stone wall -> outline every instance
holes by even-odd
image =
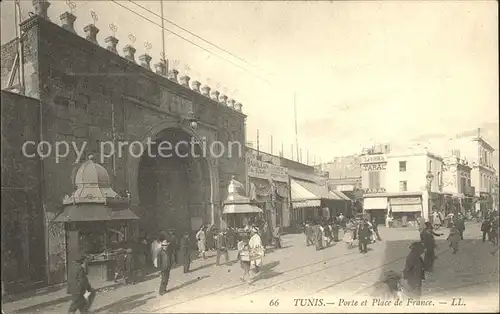
[[[84,156],[100,151],[99,144],[103,141],[144,141],[147,136],[153,136],[164,127],[180,128],[199,137],[206,137],[210,143],[216,140],[223,142],[239,141],[244,150],[245,136],[245,115],[229,107],[153,72],[48,21],[36,16],[22,24],[29,38],[36,38],[37,45],[28,49],[26,53],[39,57],[30,65],[37,78],[32,80],[39,89],[33,88],[41,102],[43,116],[42,127],[43,139],[53,143],[60,141],[74,143],[79,150],[86,143]],[[73,191],[73,176],[78,164],[76,152],[71,147],[67,157],[57,160],[53,155],[43,160],[46,195],[45,203],[49,217],[61,210],[62,198]],[[220,201],[224,199],[231,175],[236,174],[244,184],[245,172],[244,156],[226,156],[219,158],[207,158],[212,185],[208,213],[214,210],[213,216],[205,219],[220,223]],[[102,164],[109,172],[115,191],[131,190],[134,205],[139,205],[137,181],[139,160],[129,155],[125,146],[122,156],[103,160]],[[199,128],[193,133],[183,118],[191,108],[199,121]],[[50,252],[51,256],[61,255],[61,252]],[[48,262],[54,264],[54,259]]]
[[[24,279],[27,283],[45,280],[45,270],[44,215],[40,199],[41,174],[40,161],[36,156],[32,158],[26,157],[22,150],[23,144],[27,141],[37,142],[39,138],[38,126],[39,120],[39,100],[22,96],[2,90],[1,95],[1,154],[2,158],[1,163],[2,188],[1,193],[2,229],[2,278],[7,281],[7,289],[12,291],[21,287],[10,287],[9,282]],[[26,154],[34,154],[37,149],[29,145],[26,150]]]

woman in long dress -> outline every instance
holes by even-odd
[[[251,232],[251,236],[249,242],[250,257],[251,265],[255,267],[254,269],[255,273],[259,273],[259,269],[262,265],[264,254],[264,248],[262,244],[262,241],[259,235],[257,230],[254,228]]]
[[[203,258],[206,258],[205,254],[206,248],[206,238],[204,225],[203,227],[202,225],[196,235],[197,243],[199,254],[201,254]]]
[[[345,228],[343,240],[347,244],[348,248],[352,247],[354,239],[354,231],[356,227],[352,221],[348,221]]]

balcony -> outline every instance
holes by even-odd
[[[474,196],[475,194],[475,187],[471,186],[465,186],[464,193],[466,195],[470,196]]]

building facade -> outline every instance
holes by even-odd
[[[468,162],[456,156],[449,156],[444,158],[443,163],[444,163],[443,172],[443,187],[442,191],[446,200],[445,211],[450,212],[466,211],[471,210],[473,206],[475,193],[471,183],[471,171],[472,169]]]
[[[451,142],[450,148],[456,151],[459,151],[460,157],[468,162],[472,166],[471,173],[471,184],[475,189],[475,195],[477,199],[475,207],[476,211],[484,211],[493,208],[494,203],[493,198],[494,189],[496,177],[496,170],[494,166],[493,154],[495,150],[482,136],[478,130],[478,135],[474,136],[455,139]]]
[[[145,53],[136,60],[134,47],[126,45],[122,57],[116,50],[117,39],[110,35],[105,41],[108,47],[101,47],[95,39],[99,31],[94,24],[85,27],[86,38],[78,36],[73,29],[75,16],[65,11],[62,28],[47,19],[47,1],[37,1],[35,5],[35,14],[21,24],[23,40],[24,93],[39,102],[33,113],[40,122],[33,124],[37,129],[36,144],[46,141],[53,145],[56,141],[73,143],[83,151],[81,163],[89,155],[103,156],[101,142],[110,142],[116,145],[118,153],[98,161],[109,173],[115,189],[123,194],[126,190],[131,196],[131,208],[140,219],[139,236],[146,237],[156,231],[174,227],[180,232],[197,228],[202,224],[222,224],[221,209],[232,174],[244,183],[246,176],[244,149],[246,116],[241,112],[241,105],[206,86],[200,89],[200,82],[190,82],[188,75],[179,77],[176,69],[166,73],[165,63],[156,64],[156,73],[151,70],[151,57]],[[44,213],[44,240],[45,256],[38,264],[47,265],[44,280],[48,285],[66,281],[66,247],[63,226],[53,220],[61,209],[63,196],[73,193],[73,177],[79,165],[75,150],[70,149],[66,157],[57,159],[53,154],[42,159],[39,166],[40,178],[36,187],[41,196],[36,206]],[[199,155],[203,145],[198,145],[197,152],[188,158],[162,158],[157,154],[141,154],[140,146],[145,147],[148,141],[169,141],[173,145],[193,139],[209,148],[215,140],[224,143],[241,143],[228,148],[233,154]],[[2,83],[6,78],[14,64],[17,48],[14,40],[2,47]],[[16,175],[22,177],[32,171],[17,166]],[[152,143],[153,151],[159,147]],[[129,146],[117,146],[127,142]],[[5,210],[13,211],[14,207]]]
[[[420,216],[428,220],[433,207],[438,210],[445,205],[441,194],[443,175],[443,158],[424,149],[411,147],[387,154],[366,155],[362,163],[363,173],[363,208],[366,213],[380,220],[389,215],[404,225],[409,221],[414,220]],[[429,187],[427,178],[429,171],[432,175],[432,180]]]

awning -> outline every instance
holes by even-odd
[[[387,198],[383,197],[379,197],[377,198],[364,198],[363,201],[363,209],[366,210],[383,209],[387,209]]]
[[[126,220],[131,220],[140,219],[129,209],[113,209],[103,204],[82,204],[78,205],[70,205],[65,207],[63,211],[59,215],[55,217],[54,222],[73,222],[96,221]]]
[[[337,195],[342,199],[346,201],[351,201],[351,198],[343,192],[341,191],[331,191],[331,193],[333,193]]]
[[[291,191],[292,203],[298,202],[302,202],[308,200],[319,200],[320,198],[301,185],[295,180],[291,179],[290,183]]]
[[[263,211],[258,207],[254,205],[248,204],[226,204],[228,205],[224,205],[223,212],[223,214],[233,214],[252,213],[262,213]]]
[[[333,192],[329,191],[327,187],[325,186],[318,185],[317,183],[313,182],[298,180],[291,179],[291,181],[292,187],[295,183],[296,184],[307,190],[309,193],[314,195],[314,197],[306,198],[307,199],[315,199],[336,200],[345,200],[340,196],[338,195]],[[293,200],[293,195],[292,197],[292,202]]]
[[[292,202],[293,208],[299,208],[316,207],[320,207],[321,205],[321,201],[319,200],[306,200],[302,201],[294,201]]]

